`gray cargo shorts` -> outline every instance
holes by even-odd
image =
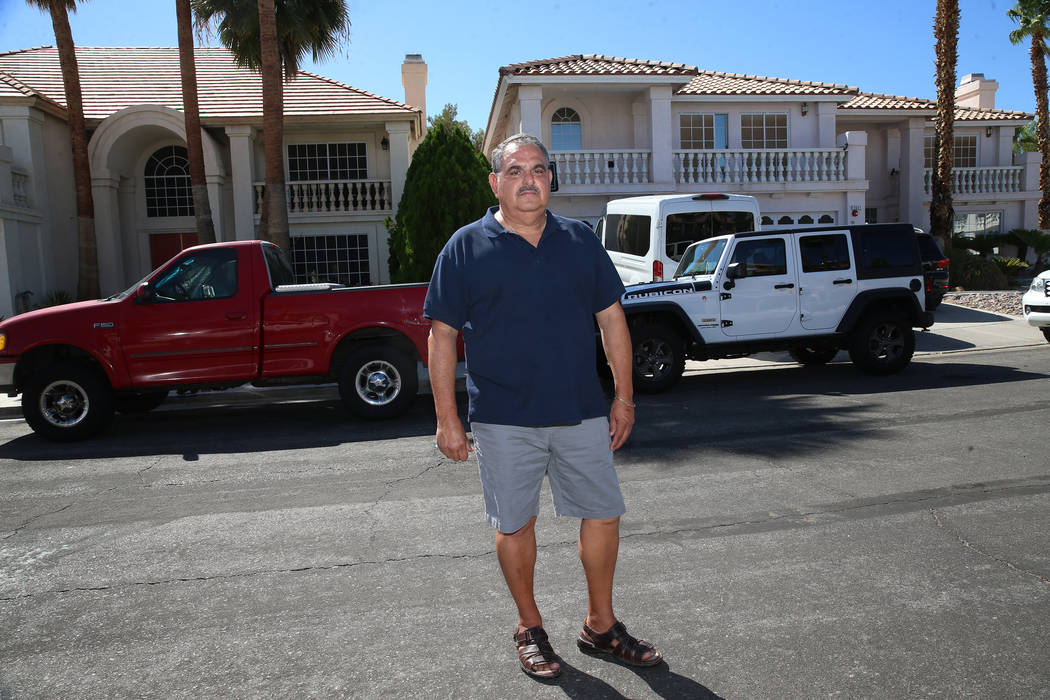
[[[598,417],[567,426],[527,427],[473,422],[471,426],[484,496],[487,520],[502,533],[511,533],[520,529],[539,513],[539,496],[544,475],[548,475],[556,515],[592,519],[607,519],[621,516],[626,510],[613,462],[607,417]]]

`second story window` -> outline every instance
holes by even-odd
[[[192,193],[188,169],[188,153],[186,148],[179,146],[167,146],[156,151],[147,161],[144,173],[144,187],[146,203],[147,217],[193,216],[194,212]]]
[[[977,167],[977,135],[963,135],[961,136],[953,136],[953,168],[972,168]],[[924,168],[931,169],[937,166],[934,160],[934,136],[926,136],[924,140]]]
[[[682,149],[723,149],[728,148],[728,114],[681,114],[680,119],[680,144]]]
[[[579,114],[571,108],[561,108],[555,111],[551,119],[551,150],[582,150],[582,124]]]
[[[780,149],[788,147],[787,128],[787,115],[782,113],[749,113],[741,115],[741,147],[747,149]]]
[[[367,162],[365,144],[360,142],[349,143],[325,143],[291,144],[287,145],[289,181],[299,181],[359,180],[367,178]]]

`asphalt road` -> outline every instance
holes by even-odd
[[[557,698],[1050,697],[1050,464],[1046,448],[1050,411],[1050,347],[919,356],[902,374],[873,380],[844,362],[816,369],[773,363],[728,372],[691,372],[675,391],[639,400],[639,426],[616,462],[627,500],[616,589],[617,611],[631,631],[658,644],[668,662],[652,670],[635,670],[583,655],[572,643],[586,610],[573,520],[555,519],[545,497],[539,527],[538,599],[567,670],[556,684],[537,683],[519,672],[511,639],[515,614],[498,572],[491,530],[485,525],[475,463],[449,463],[433,448],[433,412],[424,398],[402,419],[385,423],[354,423],[335,400],[166,409],[119,419],[104,437],[71,446],[43,443],[19,419],[0,420],[0,698],[171,697]]]

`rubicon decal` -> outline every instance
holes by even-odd
[[[690,294],[696,293],[702,291],[709,291],[711,287],[710,283],[697,282],[697,283],[684,284],[653,289],[626,292],[623,299],[628,300]]]

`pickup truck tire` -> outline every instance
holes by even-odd
[[[359,418],[368,419],[391,418],[405,412],[414,400],[418,389],[418,378],[416,372],[416,363],[404,352],[391,345],[382,343],[372,343],[356,349],[349,354],[340,371],[339,380],[340,397],[349,411]]]
[[[146,413],[160,406],[165,400],[168,394],[167,389],[159,391],[118,393],[114,398],[116,412],[125,414]]]
[[[797,362],[804,365],[811,366],[823,365],[831,362],[838,353],[838,348],[834,347],[810,346],[801,346],[789,350],[789,355]]]
[[[863,372],[873,375],[886,375],[898,372],[908,365],[914,353],[915,343],[914,330],[905,318],[887,311],[869,313],[863,317],[855,328],[850,338],[848,350],[851,361]]]
[[[666,325],[659,323],[641,323],[631,328],[634,389],[642,393],[658,393],[669,389],[679,381],[684,371],[685,360],[682,338]]]
[[[110,422],[114,413],[114,404],[112,390],[105,379],[98,371],[86,366],[71,364],[63,364],[47,368],[33,375],[26,383],[22,398],[23,417],[32,429],[46,439],[62,442],[82,440],[92,436],[103,430]]]

